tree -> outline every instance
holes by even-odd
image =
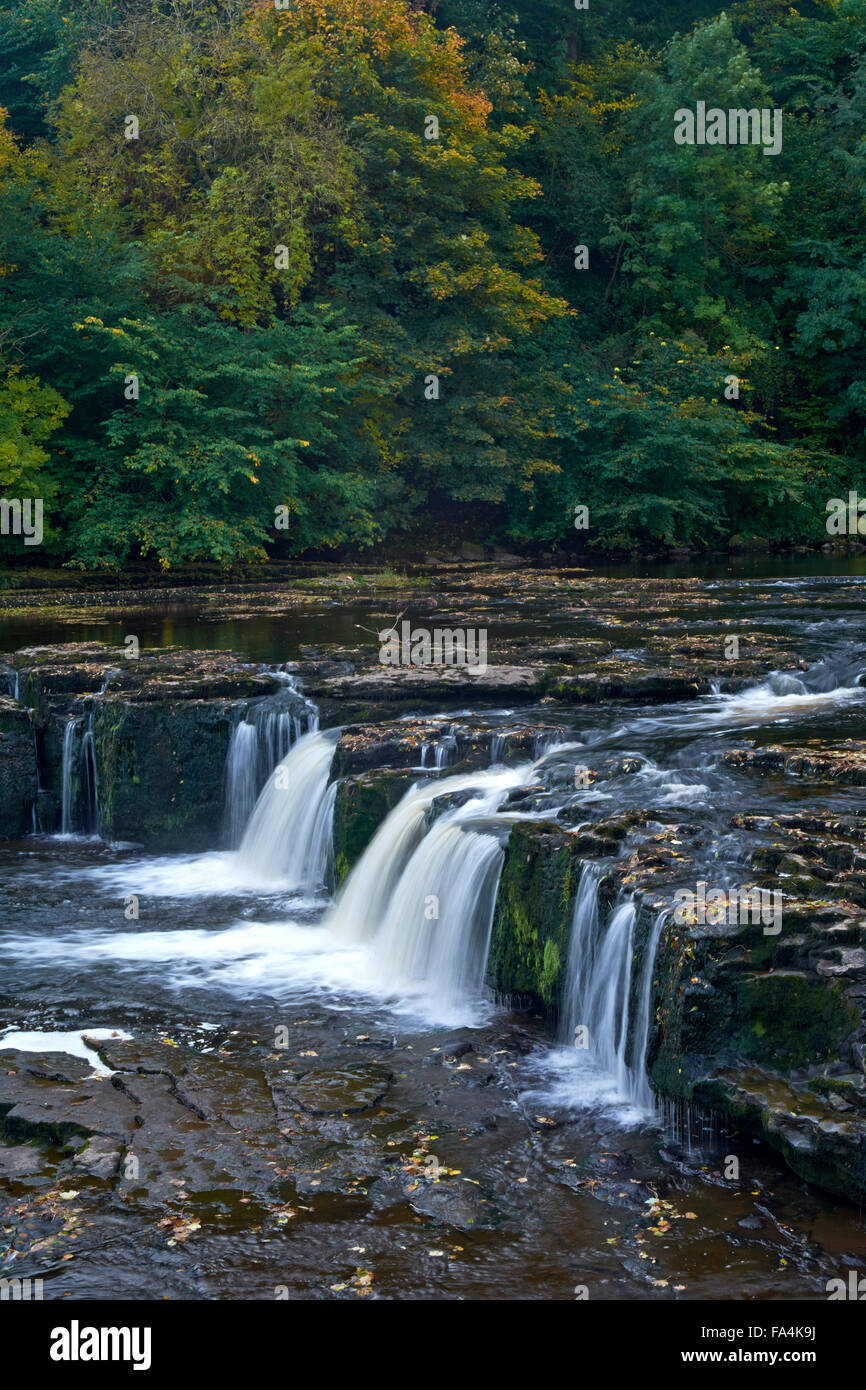
[[[457,505],[464,527],[487,519],[487,508],[501,506],[510,487],[531,488],[535,474],[552,466],[546,440],[548,403],[523,387],[515,368],[519,346],[567,308],[526,271],[542,257],[537,237],[514,218],[519,206],[539,195],[538,183],[516,172],[512,162],[530,133],[506,122],[499,131],[490,125],[490,101],[468,78],[461,39],[454,31],[438,32],[430,18],[397,0],[299,0],[285,13],[262,3],[255,11],[257,29],[278,57],[306,40],[316,46],[321,99],[340,114],[353,152],[358,194],[351,221],[331,219],[325,230],[335,258],[326,289],[358,323],[377,394],[368,401],[365,431],[379,455],[385,523],[405,527],[434,509]]]
[[[621,268],[620,301],[631,317],[658,334],[680,335],[686,328],[700,335],[712,352],[727,346],[747,354],[772,342],[772,317],[765,293],[779,255],[779,230],[788,185],[777,173],[775,161],[755,145],[678,145],[673,138],[675,112],[703,100],[710,106],[728,109],[773,108],[775,104],[760,73],[733,34],[731,21],[724,15],[672,40],[665,50],[662,70],[644,74],[637,84],[638,102],[629,112],[628,174],[629,212],[612,225],[607,244],[617,249]]]
[[[571,394],[559,427],[572,446],[569,497],[560,483],[557,494],[559,536],[567,534],[566,508],[578,504],[589,507],[591,525],[584,538],[590,546],[610,551],[665,545],[719,546],[736,533],[795,540],[814,539],[825,492],[815,485],[834,462],[776,442],[757,416],[724,396],[730,363],[710,357],[696,340],[662,341],[651,335],[645,351],[624,370],[615,367],[607,377],[570,367]]]
[[[327,306],[297,313],[293,321],[248,333],[221,318],[204,299],[179,303],[174,312],[127,320],[112,328],[93,318],[76,326],[83,337],[107,341],[114,359],[109,369],[116,405],[105,421],[99,448],[100,468],[72,504],[72,537],[76,562],[85,566],[117,566],[136,553],[155,556],[164,569],[200,557],[223,562],[265,558],[265,546],[282,535],[292,550],[368,540],[377,530],[368,505],[371,486],[348,456],[337,415],[345,410],[357,369],[354,335]],[[76,451],[83,466],[89,445]]]

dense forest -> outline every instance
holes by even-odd
[[[4,561],[101,568],[145,558],[166,570],[190,560],[231,562],[388,546],[429,548],[466,539],[513,548],[585,545],[591,553],[827,542],[827,500],[866,490],[866,6],[859,0],[665,0],[437,0],[0,0],[0,487],[5,498],[43,498],[45,535],[38,553],[12,534],[0,540]],[[677,144],[674,113],[697,105],[782,111],[783,146]]]

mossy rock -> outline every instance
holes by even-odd
[[[37,793],[37,770],[34,731],[27,711],[10,699],[0,699],[0,839],[16,838],[31,831],[33,818],[33,810]]]
[[[502,995],[528,997],[548,1011],[555,1011],[560,1004],[567,960],[574,899],[582,868],[572,836],[552,828],[549,822],[520,822],[513,826],[506,847],[506,856],[496,904],[486,979],[493,990]]]
[[[357,861],[388,814],[418,778],[417,772],[402,772],[389,769],[374,769],[339,781],[335,800],[333,840],[334,846],[334,869],[337,886],[341,883]]]
[[[694,1089],[694,1099],[720,1114],[735,1128],[767,1142],[781,1154],[792,1170],[805,1180],[861,1205],[866,1194],[866,1145],[861,1124],[852,1120],[853,1111],[840,1114],[821,1097],[808,1090],[792,1086],[785,1077],[753,1068],[725,1069],[699,1082]]]
[[[219,843],[224,805],[224,768],[232,721],[231,704],[221,701],[187,701],[174,705],[158,702],[139,704],[114,699],[100,705],[93,720],[99,785],[100,832],[106,839],[135,841],[154,851],[204,851]]]
[[[848,1003],[838,981],[816,979],[799,972],[777,971],[769,974],[749,976],[738,981],[736,1004],[737,1027],[733,1041],[740,1054],[749,1060],[786,1069],[837,1059],[844,1043],[859,1026],[860,1012]]]

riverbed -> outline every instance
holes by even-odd
[[[638,1044],[615,1032],[629,1008],[621,999],[605,1026],[621,1075],[574,1046],[575,1015],[492,990],[486,962],[504,844],[522,818],[580,829],[632,813],[690,850],[686,882],[731,883],[774,836],[767,822],[815,811],[844,820],[864,812],[859,782],[769,774],[756,786],[752,767],[725,757],[735,751],[860,743],[866,736],[866,577],[852,573],[703,578],[666,604],[656,627],[718,671],[691,698],[497,699],[436,709],[434,699],[403,702],[386,724],[419,730],[417,760],[400,767],[406,785],[426,786],[424,841],[404,844],[396,819],[336,884],[329,819],[306,812],[326,799],[332,755],[321,741],[344,724],[332,699],[310,692],[316,662],[341,663],[401,606],[419,623],[444,602],[437,587],[397,596],[328,590],[322,600],[299,595],[288,611],[249,593],[123,607],[109,613],[17,614],[0,624],[2,650],[75,642],[119,646],[130,632],[148,649],[232,652],[251,667],[278,667],[308,704],[246,794],[251,806],[285,761],[296,798],[286,812],[275,791],[244,851],[252,811],[232,829],[229,803],[214,807],[210,847],[152,852],[77,821],[0,844],[0,1033],[12,1038],[21,1121],[5,1119],[1,1272],[44,1278],[46,1298],[508,1298],[777,1299],[824,1297],[827,1281],[866,1264],[863,1207],[803,1180],[772,1147],[702,1107],[653,1095]],[[490,660],[525,643],[603,642],[606,660],[649,665],[640,605],[627,575],[609,578],[611,609],[575,605],[573,584],[484,596],[444,588],[450,616],[487,625]],[[130,1135],[105,1171],[69,1156],[75,1113],[100,1116],[92,1132]],[[723,646],[731,635],[768,653],[735,682]],[[108,1031],[76,1056],[48,1047],[43,1033],[81,1034]],[[464,768],[458,750],[479,728],[489,740],[484,757]],[[61,1120],[40,1129],[35,1109],[54,1086]],[[503,752],[517,719],[539,735],[512,753]]]

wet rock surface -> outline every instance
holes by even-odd
[[[781,747],[765,747],[758,749],[731,750],[725,754],[726,761],[738,766],[766,771],[783,772],[789,776],[819,781],[833,781],[866,787],[866,747],[861,741],[849,740],[840,746],[830,747],[815,740],[812,744],[794,749]]]
[[[0,838],[17,838],[31,830],[37,795],[37,759],[34,732],[28,713],[11,698],[0,696]]]
[[[765,1154],[732,1139],[693,1156],[670,1135],[661,1168],[654,1143],[621,1133],[617,1144],[590,1117],[557,1111],[526,1090],[542,1035],[536,1024],[503,1019],[466,1037],[398,1035],[373,1041],[334,1019],[293,1019],[289,1048],[273,1050],[266,1037],[238,1030],[210,1035],[207,1053],[187,1030],[98,1044],[111,1075],[94,1079],[86,1062],[56,1054],[0,1053],[0,1226],[5,1234],[0,1267],[21,1277],[43,1277],[47,1299],[110,1287],[133,1296],[274,1298],[282,1288],[293,1298],[480,1296],[493,1285],[507,1297],[528,1287],[552,1297],[573,1298],[576,1285],[585,1285],[595,1299],[705,1297],[712,1287],[706,1253],[730,1266],[742,1297],[783,1290],[791,1297],[813,1295],[861,1249],[840,1211],[836,1224],[825,1216],[822,1244],[808,1236],[802,1189],[774,1174]],[[773,1092],[774,1114],[792,1144],[804,1119],[790,1114]],[[725,1178],[723,1154],[740,1154],[742,1178]],[[834,1144],[847,1126],[829,1109]],[[747,1109],[742,1077],[735,1077],[737,1104]],[[69,1110],[82,1114],[74,1129],[62,1128]]]

